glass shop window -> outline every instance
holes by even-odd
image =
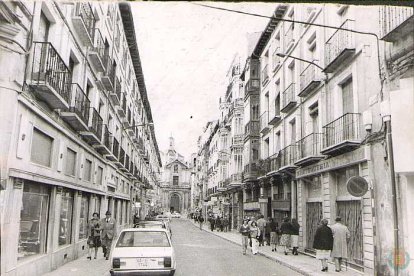
[[[89,200],[88,195],[84,194],[86,195],[82,195],[80,209],[79,229],[79,240],[88,238],[87,237],[88,231],[88,224],[89,204]]]
[[[59,229],[59,235],[58,242],[59,246],[70,244],[71,240],[72,219],[73,205],[73,192],[67,189],[63,189],[62,191],[61,204],[60,214]]]
[[[47,233],[49,202],[50,192],[47,186],[38,183],[26,182],[25,181],[23,190],[22,205],[20,217],[20,226],[18,250],[18,260],[34,255],[46,253]]]

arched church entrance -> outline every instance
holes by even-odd
[[[176,211],[179,212],[181,211],[180,204],[180,199],[179,195],[174,193],[174,194],[171,195],[170,200],[170,211],[172,212]]]

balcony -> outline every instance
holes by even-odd
[[[300,76],[300,93],[297,95],[300,97],[306,97],[316,88],[320,85],[321,81],[321,80],[318,76],[319,68],[312,64],[309,64],[303,71]],[[314,60],[313,62],[317,63],[318,61]]]
[[[113,138],[110,133],[107,125],[105,125],[107,124],[103,125],[102,134],[102,142],[98,144],[93,145],[93,146],[98,152],[104,156],[109,155],[111,155],[111,141]]]
[[[267,63],[263,69],[262,68],[261,78],[262,82],[262,86],[264,86],[269,80],[268,69],[268,65]]]
[[[359,147],[361,143],[360,122],[360,113],[347,113],[323,127],[323,147],[321,151],[322,154],[334,156],[340,154],[351,151]]]
[[[232,147],[239,147],[243,146],[243,141],[244,135],[242,134],[237,134],[233,136],[232,141]]]
[[[243,177],[243,181],[254,180],[258,177],[258,169],[256,163],[249,163],[251,164],[247,164],[244,166]]]
[[[113,104],[113,105],[118,106],[120,105],[120,101],[121,101],[123,96],[121,93],[121,83],[118,77],[115,77],[115,85],[114,89],[111,90],[109,94],[109,97]]]
[[[61,116],[63,120],[71,126],[74,130],[79,131],[83,131],[88,130],[88,126],[90,109],[90,102],[85,93],[78,84],[72,84],[71,89],[71,93],[72,97],[68,111],[61,112]]]
[[[245,97],[246,97],[253,93],[258,94],[259,92],[260,84],[260,80],[258,79],[251,79],[247,81],[245,88]]]
[[[384,41],[391,42],[395,42],[403,37],[407,34],[411,34],[414,33],[414,8],[412,7],[380,6],[380,36]]]
[[[100,31],[97,27],[95,30],[94,40],[94,45],[89,52],[89,58],[91,63],[97,72],[102,72],[106,69],[105,67],[107,60],[106,62],[105,53],[105,47],[104,40]]]
[[[242,173],[235,173],[237,174],[232,174],[230,180],[229,186],[232,187],[240,187],[242,184],[243,177]]]
[[[295,144],[293,144],[286,147],[280,151],[281,161],[279,170],[284,172],[294,170],[296,167],[295,163],[297,154],[297,145]]]
[[[258,121],[250,121],[246,124],[245,129],[245,139],[249,138],[251,136],[259,136],[260,134],[260,122]]]
[[[84,44],[86,46],[93,46],[94,31],[96,22],[91,5],[86,2],[79,2],[75,4],[74,13],[72,17],[72,21],[74,28],[78,35],[80,39]]]
[[[35,96],[45,102],[50,108],[66,110],[69,108],[69,104],[71,100],[71,73],[58,53],[51,43],[45,42],[33,42],[33,55],[32,68],[30,78],[28,85],[32,88]]]
[[[294,37],[294,23],[290,23],[289,28],[288,26],[286,33],[285,31],[284,40],[284,52],[287,53],[291,50],[295,42]]]
[[[101,77],[101,81],[106,90],[110,91],[110,95],[116,92],[114,91],[115,87],[115,77],[116,79],[115,72],[116,74],[115,69],[112,62],[110,58],[105,56],[104,61],[104,63],[106,59],[106,63],[105,65],[106,69],[104,73],[103,73]],[[118,99],[119,102],[119,96],[117,99]]]
[[[268,132],[270,130],[269,125],[269,120],[268,111],[264,111],[260,117],[260,132],[264,134]]]
[[[111,161],[116,162],[118,158],[120,145],[119,144],[118,140],[114,137],[112,139],[112,154],[105,155],[105,159],[106,158]]]
[[[277,104],[275,104],[273,115],[270,118],[269,125],[273,125],[273,126],[277,124],[281,120],[280,107],[279,107],[280,105],[278,101]],[[276,94],[279,94],[279,91],[277,91]]]
[[[121,93],[120,101],[122,104],[121,103],[119,107],[118,105],[117,111],[118,115],[122,118],[125,118],[126,116],[127,103],[125,93]]]
[[[101,144],[103,125],[103,120],[98,111],[94,108],[92,108],[91,111],[91,116],[88,130],[80,132],[80,133],[87,142],[92,145],[99,144]]]
[[[269,157],[269,167],[266,176],[271,176],[279,174],[279,172],[278,172],[281,166],[281,156],[279,152],[276,153]]]
[[[325,158],[321,153],[321,150],[323,134],[321,133],[313,133],[306,136],[297,142],[297,159],[294,165],[301,166],[306,166],[317,162]]]
[[[282,99],[283,99],[281,112],[286,113],[290,112],[296,105],[297,104],[295,94],[295,83],[291,83],[285,90],[282,95]]]
[[[328,40],[325,44],[325,66],[324,73],[332,73],[336,70],[341,66],[355,54],[355,48],[354,33],[348,31],[340,30],[336,30],[332,36]],[[350,20],[346,20],[340,27],[340,28],[353,30],[354,21]]]
[[[120,167],[120,170],[124,172],[125,172],[129,171],[129,167],[130,163],[129,155],[127,154],[125,154],[125,159],[123,163],[121,162],[122,163],[122,167]]]

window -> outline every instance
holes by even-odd
[[[178,173],[178,165],[174,165],[174,173]]]
[[[275,136],[275,153],[277,153],[281,150],[280,131],[276,133]]]
[[[352,83],[352,78],[348,78],[341,86],[342,90],[342,102],[343,114],[349,113],[353,113],[354,112],[353,99],[353,90],[352,86],[353,82]]]
[[[33,132],[31,151],[31,161],[38,164],[49,167],[51,167],[51,159],[52,153],[53,139],[42,132],[35,128],[34,127]]]
[[[76,168],[76,152],[72,150],[69,148],[67,148],[66,161],[65,173],[68,175],[73,176],[75,176]]]
[[[179,181],[179,177],[177,176],[173,176],[173,185],[178,185]]]
[[[40,17],[38,33],[38,41],[45,42],[47,42],[49,34],[50,24],[49,20],[48,20],[42,10]]]
[[[90,181],[91,179],[91,173],[92,165],[92,161],[91,161],[87,159],[85,160],[84,171],[84,180],[86,181]]]
[[[103,169],[102,167],[98,166],[97,175],[96,182],[98,185],[102,185]]]
[[[309,109],[309,114],[311,118],[312,126],[312,133],[319,133],[319,129],[318,112],[318,104],[316,101],[316,103],[310,106]]]
[[[86,239],[88,235],[88,224],[89,204],[89,199],[87,195],[85,194],[86,195],[82,195],[80,206],[80,210],[79,227],[79,240],[84,239]]]
[[[18,256],[18,260],[38,254],[42,254],[46,252],[47,232],[47,225],[49,206],[49,190],[47,186],[27,181],[24,184],[22,200],[22,205],[20,213],[20,228],[19,237]]]
[[[296,124],[295,120],[293,120],[290,122],[291,132],[291,138],[290,136],[291,140],[290,139],[292,145],[293,144],[296,142]]]
[[[263,155],[264,159],[265,158],[269,156],[269,138],[268,138],[264,140]]]
[[[98,195],[95,199],[94,210],[93,212],[98,212],[96,213],[100,214],[101,200],[101,199]]]
[[[170,247],[170,243],[167,236],[165,232],[158,231],[148,232],[126,231],[122,232],[118,241],[115,247]]]
[[[59,227],[59,234],[58,243],[60,246],[70,244],[71,240],[72,217],[73,207],[73,194],[70,190],[66,189],[63,189],[61,195],[61,203]]]
[[[275,99],[275,114],[276,116],[280,116],[280,94],[278,94]]]

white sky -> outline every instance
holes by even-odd
[[[219,114],[218,109],[219,97],[224,94],[227,86],[226,73],[236,53],[244,54],[247,50],[246,34],[253,32],[262,32],[267,24],[269,19],[244,15],[197,6],[187,2],[134,2],[131,3],[140,55],[155,127],[156,135],[160,150],[166,150],[169,144],[168,137],[172,134],[174,138],[177,151],[184,155],[187,160],[193,152],[197,152],[197,140],[207,122],[218,118]],[[270,16],[273,12],[276,4],[255,3],[202,3],[211,5],[257,13]]]

